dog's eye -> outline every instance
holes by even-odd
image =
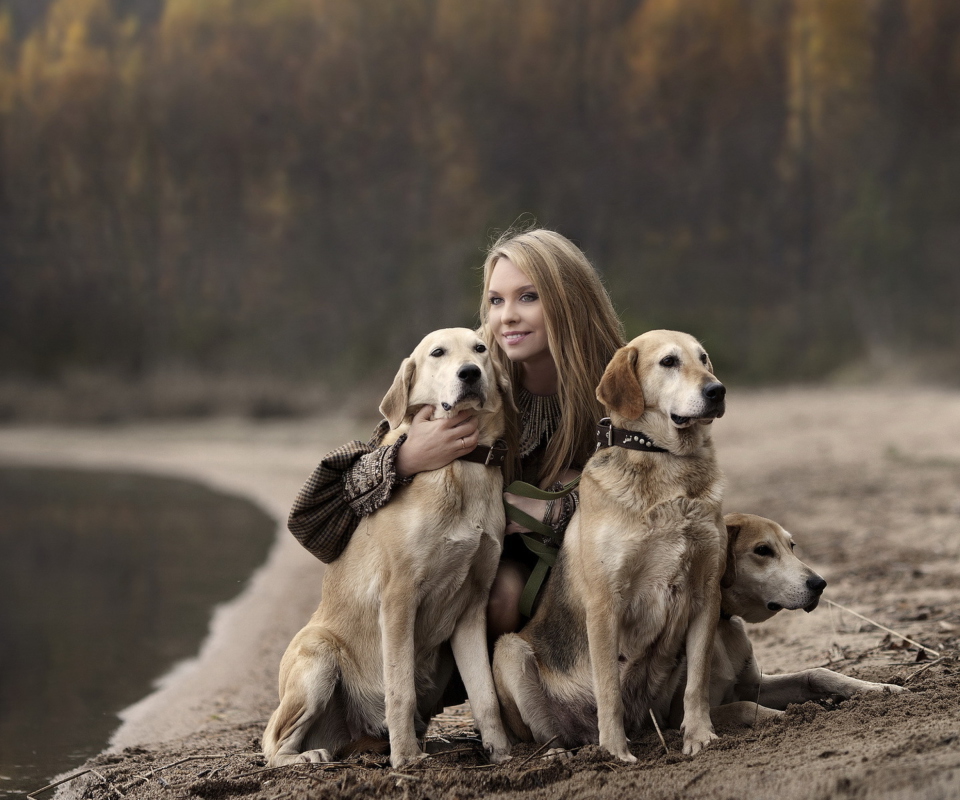
[[[794,550],[796,545],[794,541],[793,543],[792,541],[788,544],[790,544],[790,548],[792,552]]]
[[[430,353],[430,357],[439,357],[444,356],[445,352],[443,348],[437,348]]]
[[[755,548],[753,552],[757,555],[766,557],[775,555],[773,549],[767,545],[760,545]]]
[[[476,352],[481,353],[486,352],[487,349],[485,345],[481,344],[477,344],[474,348]]]
[[[665,367],[670,368],[674,367],[678,365],[679,361],[676,357],[671,355],[663,358],[659,362],[661,366]]]
[[[705,365],[706,365],[708,361],[708,357],[706,353],[702,353],[700,357],[701,363]]]

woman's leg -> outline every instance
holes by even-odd
[[[503,634],[519,630],[523,619],[519,609],[520,598],[531,571],[521,563],[507,559],[502,559],[491,589],[487,610],[487,631],[490,641],[494,642]]]

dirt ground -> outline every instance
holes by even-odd
[[[437,752],[411,768],[393,771],[383,755],[366,755],[338,764],[267,769],[258,751],[261,732],[275,701],[275,670],[284,645],[316,600],[317,567],[280,538],[272,558],[233,608],[217,612],[208,644],[195,663],[163,683],[160,692],[127,715],[111,750],[88,762],[86,772],[60,787],[60,796],[92,798],[274,798],[393,797],[415,800],[439,798],[712,798],[960,798],[960,392],[907,389],[805,389],[730,393],[728,415],[713,426],[720,460],[728,478],[725,509],[762,514],[782,522],[798,540],[798,554],[829,581],[824,601],[814,613],[786,612],[750,630],[761,666],[769,673],[823,666],[858,677],[906,685],[908,694],[860,696],[845,702],[793,706],[783,719],[755,727],[720,730],[721,739],[696,757],[682,756],[678,731],[665,732],[666,750],[653,730],[632,745],[639,762],[626,767],[590,747],[563,761],[544,761],[533,746],[518,746],[507,765],[490,766],[478,751],[467,708],[454,709],[435,722],[427,746]],[[256,427],[122,428],[107,435],[80,430],[26,429],[0,431],[0,460],[121,466],[189,475],[246,493],[279,515],[325,446],[362,431],[365,426],[329,420]],[[935,651],[933,655],[855,615],[853,611]]]

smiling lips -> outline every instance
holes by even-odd
[[[531,334],[528,332],[515,332],[511,331],[503,334],[503,338],[508,345],[514,345],[519,343]]]

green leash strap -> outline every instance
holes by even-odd
[[[533,613],[533,605],[549,572],[550,567],[545,560],[541,558],[536,564],[523,590],[520,600],[520,612],[528,619],[532,617]]]
[[[578,486],[582,476],[578,475],[556,492],[552,492],[540,489],[537,487],[519,480],[513,482],[504,490],[507,492],[532,499],[545,500],[552,500],[561,498],[565,496]]]
[[[521,532],[521,538],[525,545],[538,559],[521,595],[520,608],[521,613],[528,618],[532,616],[533,604],[542,587],[550,568],[555,564],[559,550],[558,546],[547,544]],[[507,492],[528,498],[548,501],[562,498],[571,492],[580,483],[580,475],[556,492],[549,492],[522,481],[515,481],[506,488]],[[509,504],[505,500],[504,504],[507,517],[533,532],[546,537],[555,538],[557,534],[551,527]]]

